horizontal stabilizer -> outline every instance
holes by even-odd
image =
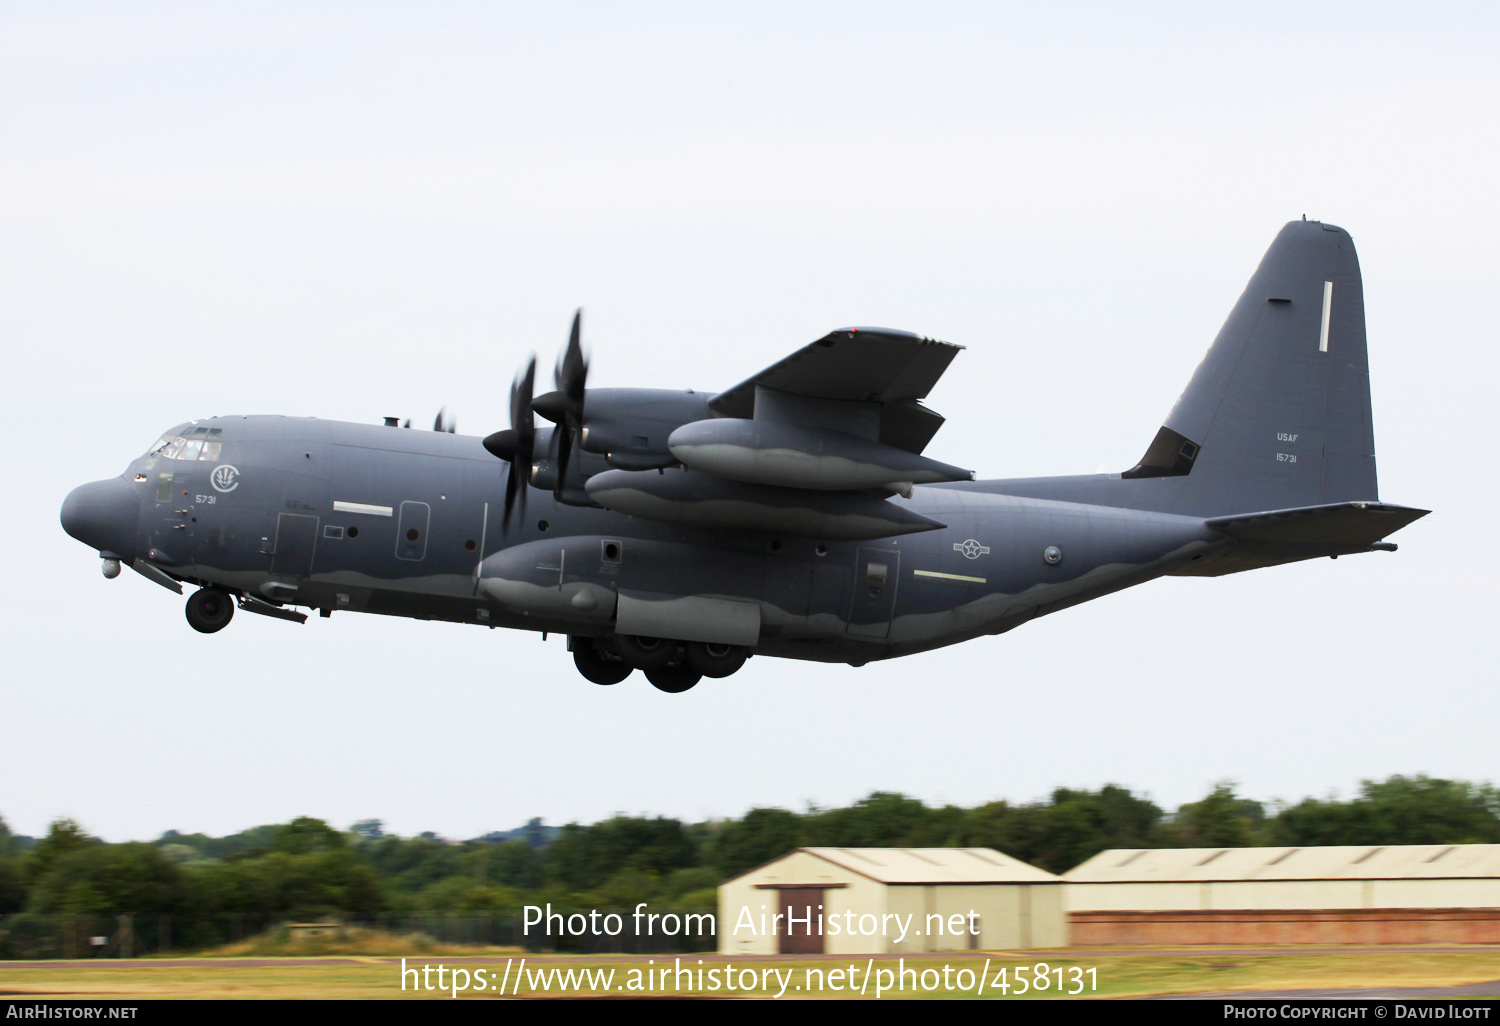
[[[1350,502],[1213,518],[1206,521],[1208,526],[1231,537],[1245,540],[1338,546],[1369,546],[1424,516],[1430,511],[1373,502]]]
[[[1378,550],[1394,551],[1396,546],[1381,540],[1430,512],[1371,501],[1320,505],[1210,518],[1204,523],[1233,541],[1201,555],[1174,573],[1180,576],[1218,576],[1314,558],[1334,557]]]

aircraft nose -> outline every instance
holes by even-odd
[[[102,552],[112,552],[128,562],[133,561],[140,513],[140,500],[132,486],[118,478],[84,484],[74,489],[65,499],[60,517],[63,528],[70,536]]]

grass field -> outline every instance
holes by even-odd
[[[1065,984],[1072,989],[1077,966],[1086,996],[1113,997],[1276,990],[1454,986],[1500,980],[1500,950],[1490,947],[1325,949],[1235,949],[983,952],[909,959],[904,989],[886,992],[882,997],[973,997],[979,973],[990,964],[984,999],[1016,1000],[1015,967],[1046,963],[1050,972],[1062,967]],[[438,965],[463,971],[472,989],[458,992],[458,1000],[609,992],[618,996],[775,997],[785,981],[782,997],[857,997],[870,963],[860,958],[739,958],[728,956],[578,956],[503,954],[452,954],[414,951],[407,955],[407,968],[433,967],[427,981],[436,987]],[[58,962],[0,962],[0,999],[111,999],[402,998],[417,1000],[452,1000],[448,990],[415,990],[410,974],[403,994],[399,954],[307,957],[220,957]],[[882,956],[872,966],[890,976],[872,976],[863,996],[873,1000],[880,978],[893,988],[899,962]],[[650,974],[673,968],[676,957],[693,978],[679,977],[681,989]],[[1055,972],[1046,991],[1031,990],[1025,997],[1057,998]],[[1008,995],[995,988],[1000,967],[1007,968]],[[707,989],[710,970],[718,970],[719,990]],[[583,969],[593,974],[593,987],[578,983]],[[1097,990],[1088,988],[1088,968],[1096,969]],[[945,964],[949,988],[967,983],[967,992],[943,988]],[[732,991],[723,984],[731,968],[736,981]],[[561,974],[574,971],[572,987]]]

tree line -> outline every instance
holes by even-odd
[[[1500,843],[1500,792],[1490,785],[1397,775],[1382,782],[1367,781],[1350,800],[1309,798],[1295,805],[1270,806],[1239,796],[1228,782],[1169,814],[1144,797],[1112,784],[1095,791],[1060,788],[1040,802],[934,807],[898,793],[876,792],[846,808],[755,808],[739,819],[693,823],[662,817],[615,817],[590,825],[545,826],[538,819],[517,830],[456,843],[428,834],[408,838],[384,833],[380,821],[365,819],[344,832],[309,816],[218,838],[170,831],[153,842],[104,843],[72,820],[56,820],[42,839],[13,836],[0,820],[0,913],[279,914],[302,918],[413,911],[508,911],[549,902],[556,908],[632,907],[645,900],[657,908],[714,907],[718,883],[800,847],[991,847],[1048,871],[1062,873],[1106,848],[1128,848]]]

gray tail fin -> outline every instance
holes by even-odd
[[[1121,476],[1127,479],[1167,479],[1149,483],[1161,508],[1184,514],[1210,516],[1378,499],[1361,276],[1352,238],[1342,228],[1301,220],[1285,226],[1270,247],[1188,385],[1138,465]]]

